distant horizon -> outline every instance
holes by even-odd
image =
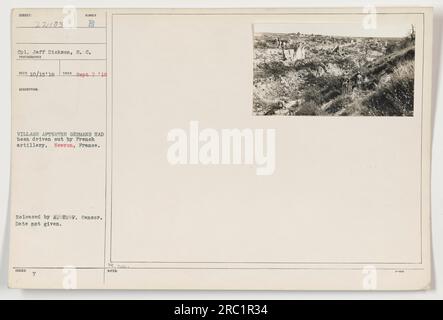
[[[393,25],[387,25],[379,26],[374,29],[364,29],[361,23],[330,23],[326,24],[314,23],[295,23],[275,24],[270,23],[266,24],[254,24],[254,33],[266,33],[289,34],[293,34],[298,33],[308,35],[331,36],[341,37],[364,38],[401,38],[409,35],[411,28],[411,24]]]
[[[311,33],[304,33],[300,32],[300,35],[309,36],[316,36],[329,37],[342,38],[363,39],[372,39],[370,38],[379,39],[381,38],[386,39],[400,39],[405,37],[408,35],[398,36],[355,36],[339,35],[335,35]],[[287,33],[279,32],[255,32],[255,35],[275,34],[278,35],[295,35],[299,32],[285,32]]]

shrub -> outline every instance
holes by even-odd
[[[312,87],[310,88],[306,88],[303,92],[302,98],[307,102],[309,103],[310,102],[317,104],[321,104],[322,102],[322,98],[317,89]]]
[[[327,113],[333,114],[347,107],[352,101],[351,97],[342,95],[333,100],[326,110]]]
[[[321,104],[329,101],[340,95],[342,91],[343,76],[338,76],[325,74],[321,76],[316,77],[311,74],[307,76],[307,82],[310,83],[310,87],[304,90],[303,98],[307,101],[312,101],[318,104]]]
[[[263,77],[274,77],[274,78],[285,75],[291,68],[285,65],[283,62],[279,61],[272,61],[268,63],[263,63],[260,67],[262,74]]]
[[[296,112],[296,115],[312,116],[321,114],[320,113],[320,111],[319,106],[314,103],[315,102],[310,101],[303,104],[300,109]]]
[[[363,100],[363,104],[368,107],[369,111],[374,115],[387,116],[400,115],[409,116],[413,116],[414,92],[414,61],[409,61],[403,63],[396,68],[387,82],[379,87],[376,91]]]

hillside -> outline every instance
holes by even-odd
[[[413,116],[414,61],[415,51],[413,33],[403,38],[355,38],[318,35],[262,33],[255,36],[254,51],[254,115],[326,115]]]

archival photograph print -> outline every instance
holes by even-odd
[[[357,25],[339,25],[333,26],[317,24],[261,24],[254,27],[253,115],[261,116],[413,116],[414,108],[414,72],[415,50],[415,25],[405,25],[388,28],[381,27],[367,30]]]

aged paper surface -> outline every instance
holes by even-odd
[[[12,11],[12,158],[10,287],[18,288],[192,289],[297,290],[425,290],[431,285],[430,217],[430,168],[432,8],[377,8],[376,12],[364,12],[361,8],[311,9],[222,9],[212,10],[80,9],[17,9]]]

